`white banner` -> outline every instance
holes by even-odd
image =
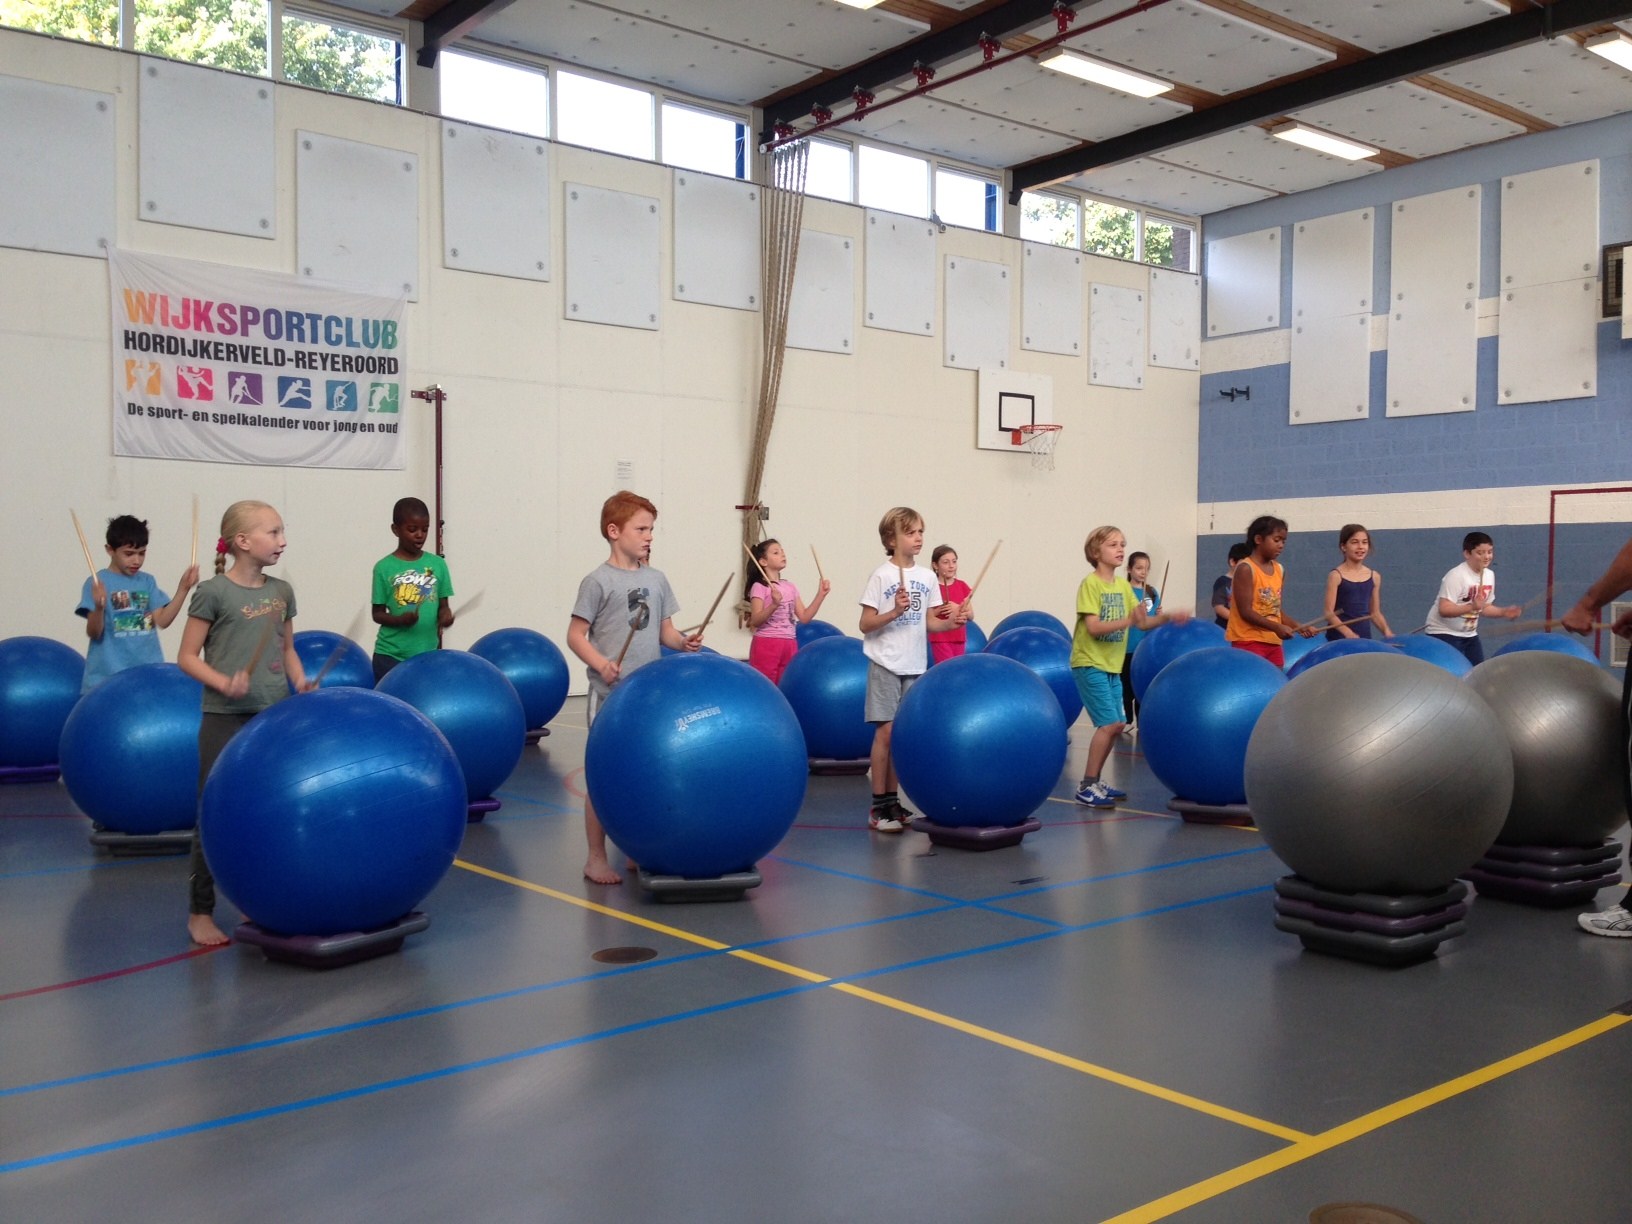
[[[114,454],[278,466],[395,469],[404,468],[400,419],[406,397],[402,326],[406,299],[362,294],[277,273],[157,256],[110,252],[114,396]]]

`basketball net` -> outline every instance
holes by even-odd
[[[1022,427],[1012,431],[1012,445],[1023,446],[1031,455],[1031,467],[1035,470],[1055,470],[1054,452],[1058,438],[1063,429],[1061,425],[1037,425]]]

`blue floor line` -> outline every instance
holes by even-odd
[[[1156,864],[1144,867],[1041,886],[1036,888],[996,895],[985,900],[989,903],[1037,895],[1060,889],[1077,887],[1088,884],[1104,882],[1254,854],[1269,852],[1268,846],[1254,846],[1243,849]]]
[[[346,1090],[121,1139],[0,1164],[0,1175],[7,1174],[202,1133],[412,1086],[593,1043],[819,989],[819,984],[803,983],[777,991],[673,1014],[491,1057]]]
[[[76,864],[72,866],[33,869],[0,873],[0,880],[24,879],[34,877],[69,874],[115,867],[123,867],[174,859],[185,859],[185,855],[149,855],[126,858],[120,858]]]

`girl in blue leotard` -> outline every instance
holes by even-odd
[[[1381,575],[1364,564],[1371,548],[1368,530],[1360,524],[1348,524],[1341,529],[1339,540],[1343,562],[1329,573],[1326,587],[1325,614],[1332,627],[1325,632],[1328,642],[1347,638],[1370,638],[1372,625],[1376,625],[1383,636],[1390,636],[1391,632],[1381,610],[1380,601]]]

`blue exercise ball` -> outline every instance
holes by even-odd
[[[1311,669],[1338,658],[1364,654],[1398,655],[1398,649],[1385,641],[1357,638],[1322,643],[1302,656],[1296,663],[1287,668],[1286,674],[1288,679],[1295,679]]]
[[[27,768],[57,765],[61,730],[80,696],[85,660],[77,651],[55,640],[34,636],[18,636],[0,641],[0,767]]]
[[[817,619],[813,619],[807,622],[796,622],[795,627],[796,644],[801,650],[812,642],[829,637],[841,637],[845,636],[841,629],[830,623]]]
[[[993,640],[1014,628],[1033,627],[1047,629],[1069,640],[1071,636],[1071,629],[1057,617],[1040,610],[1023,610],[1002,618],[993,629],[988,637]]]
[[[322,936],[380,928],[414,909],[451,867],[466,825],[466,789],[454,751],[428,718],[402,702],[375,691],[339,687],[288,698],[257,715],[225,746],[203,789],[199,831],[206,859],[223,893],[257,925],[278,934]]]
[[[561,650],[546,636],[528,628],[512,627],[493,631],[475,640],[469,652],[490,662],[512,683],[521,701],[526,729],[543,728],[559,713],[568,695],[570,684],[568,664]]]
[[[613,842],[649,873],[703,879],[749,869],[780,842],[794,821],[804,797],[808,767],[805,740],[793,711],[775,685],[750,666],[732,659],[673,656],[641,668],[618,682],[590,727],[585,752],[585,778],[596,812]]]
[[[192,828],[196,822],[200,765],[198,743],[202,712],[203,686],[171,663],[154,663],[119,671],[82,698],[67,719],[60,739],[60,765],[63,781],[76,805],[93,821],[115,832],[144,835]]]
[[[1068,728],[1082,712],[1082,701],[1070,668],[1071,641],[1043,627],[1019,627],[994,635],[982,653],[1012,659],[1030,668],[1048,685],[1059,705]]]
[[[371,655],[361,645],[341,634],[323,630],[300,630],[294,634],[294,646],[308,680],[315,679],[327,668],[321,682],[321,688],[342,687],[374,688]]]
[[[1326,643],[1323,636],[1304,637],[1299,635],[1282,641],[1282,670],[1289,673],[1308,655]]]
[[[1183,623],[1166,623],[1145,634],[1136,647],[1131,666],[1131,682],[1137,699],[1142,703],[1149,686],[1162,669],[1180,656],[1194,651],[1227,646],[1224,630],[1213,623],[1193,619]]]
[[[409,704],[429,718],[450,744],[463,771],[469,801],[489,798],[516,767],[525,744],[526,724],[521,701],[515,689],[494,664],[465,651],[441,650],[427,652],[398,664],[381,679],[376,689]]]
[[[1416,658],[1442,668],[1458,678],[1465,677],[1474,667],[1460,651],[1440,640],[1424,633],[1391,636],[1382,640],[1393,646],[1406,656]]]
[[[1153,773],[1178,797],[1202,804],[1221,806],[1246,802],[1245,762],[1251,734],[1263,710],[1289,681],[1271,662],[1249,652],[1226,647],[1190,652],[1168,664],[1152,682],[1139,708],[1140,746]]]
[[[804,737],[808,758],[845,761],[868,758],[875,730],[864,718],[868,665],[861,640],[842,636],[822,638],[800,648],[789,662],[780,682],[781,693],[796,716]]]
[[[1067,753],[1066,723],[1052,690],[1033,670],[1011,658],[987,652],[953,658],[931,669],[906,692],[893,724],[891,749],[901,787],[932,822],[949,827],[1015,827],[1031,817],[1058,784]]]
[[[1596,665],[1601,661],[1583,641],[1564,633],[1537,632],[1523,635],[1506,643],[1498,649],[1492,657],[1498,657],[1512,653],[1528,651],[1548,651],[1576,657]]]

